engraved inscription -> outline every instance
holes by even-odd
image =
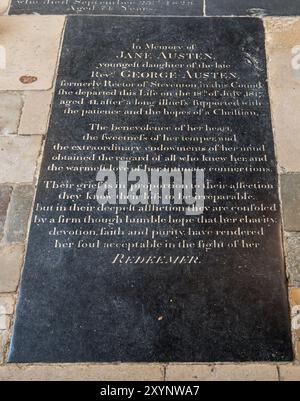
[[[10,14],[36,13],[43,14],[65,14],[86,15],[90,14],[103,15],[107,14],[118,15],[184,15],[198,16],[202,15],[203,9],[203,0],[12,0]]]
[[[252,19],[225,19],[173,18],[71,17],[67,24],[52,113],[35,205],[10,358],[11,362],[138,361],[282,361],[291,359],[290,325],[281,241],[281,223],[276,166],[268,94],[262,21]],[[127,162],[129,167],[148,172],[154,169],[170,169],[180,172],[203,168],[205,192],[204,212],[200,215],[188,215],[182,204],[129,203],[120,190],[117,203],[98,204],[96,195],[100,184],[96,178],[99,170],[117,171],[120,162]],[[126,169],[123,173],[131,181]]]

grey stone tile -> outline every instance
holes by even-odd
[[[285,231],[300,231],[300,174],[281,174],[281,190],[283,210],[284,225]]]
[[[6,217],[10,199],[11,194],[12,190],[12,187],[7,185],[0,185],[0,240],[2,239]]]

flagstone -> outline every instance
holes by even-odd
[[[11,243],[21,243],[25,242],[27,232],[28,220],[30,215],[32,203],[33,201],[34,189],[32,185],[17,185],[13,191],[8,214],[5,229],[5,238],[6,242]]]
[[[0,293],[11,293],[16,292],[19,283],[22,265],[23,261],[24,247],[23,245],[11,245],[13,246],[5,245],[0,246],[0,258],[1,262],[0,267]]]
[[[300,174],[282,174],[280,178],[281,184],[281,192],[283,212],[284,226],[284,230],[291,232],[296,232],[300,231]]]
[[[4,135],[17,134],[20,119],[23,105],[22,96],[20,93],[10,92],[2,92],[0,95],[0,135]]]
[[[280,167],[283,172],[300,172],[300,133],[299,129],[300,123],[300,115],[299,111],[300,97],[300,45],[299,41],[300,33],[300,18],[285,19],[271,18],[266,20],[265,24],[266,28],[266,43],[268,62],[269,80],[270,96],[272,109],[273,125],[277,150],[278,162]]]
[[[286,233],[286,258],[287,270],[289,278],[290,285],[295,286],[300,286],[300,233]],[[299,302],[300,305],[300,299]]]
[[[7,185],[0,185],[0,240],[2,239],[3,235],[4,227],[8,208],[11,194],[12,190],[12,187]]]
[[[8,137],[0,136],[0,183],[33,182],[36,168],[37,161],[40,151],[42,139],[40,136],[32,136],[28,137],[20,136],[12,136]]]
[[[1,0],[0,5],[0,15],[5,14],[8,10],[11,0]]]
[[[163,381],[163,366],[156,364],[108,364],[71,364],[59,365],[55,364],[51,365],[11,365],[5,366],[0,366],[0,381]]]
[[[208,365],[178,364],[172,364],[167,366],[166,375],[166,380],[169,381],[278,381],[278,376],[276,366],[269,364],[232,364],[216,365],[212,366]]]
[[[279,367],[280,371],[280,377],[281,381],[300,381],[300,366],[298,365],[286,364],[288,365],[282,365]]]
[[[46,135],[48,121],[53,93],[51,89],[50,91],[26,91],[24,95],[24,105],[21,119],[18,133],[21,135]]]
[[[46,16],[42,17],[30,16],[3,16],[1,19],[1,46],[6,50],[6,69],[1,71],[0,78],[0,90],[10,90],[49,89],[52,87],[57,63],[64,24],[64,17],[60,16]]]

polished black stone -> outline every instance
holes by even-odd
[[[241,16],[273,16],[279,16],[300,15],[300,2],[297,0],[206,0],[206,9],[207,15],[216,15],[220,16],[224,15]]]
[[[166,16],[170,15],[195,16],[199,16],[203,15],[203,0],[145,0],[57,0],[12,0],[10,10],[10,14],[33,14],[31,13],[46,14],[79,15],[162,15]]]
[[[287,361],[293,359],[288,302],[281,237],[281,215],[279,206],[276,165],[268,95],[263,24],[261,20],[252,18],[174,18],[70,17],[67,23],[52,113],[35,203],[27,254],[9,357],[9,362],[109,362],[114,361],[145,362]],[[101,167],[117,169],[119,159],[128,160],[133,167],[196,169],[205,169],[205,210],[202,216],[187,216],[184,208],[159,205],[150,212],[147,205],[127,206],[106,205],[101,212],[94,197],[97,171]]]

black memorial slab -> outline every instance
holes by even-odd
[[[300,2],[296,0],[226,0],[206,0],[206,9],[207,15],[216,15],[220,16],[224,15],[229,16],[259,16],[261,17],[269,15],[270,16],[285,16],[300,15]]]
[[[263,23],[256,18],[174,18],[70,17],[67,23],[52,113],[35,203],[28,247],[9,358],[9,362],[148,361],[180,362],[245,361],[286,361],[292,359],[289,314],[283,257],[276,166],[268,96]],[[202,215],[188,216],[184,205],[121,204],[100,206],[96,200],[96,174],[101,167],[116,171],[121,160],[128,161],[130,168],[151,169],[205,169],[205,209]]]
[[[115,0],[12,0],[9,14],[30,14],[34,13],[43,14],[82,15],[158,15],[173,16],[171,15],[186,16],[199,16],[203,15],[203,0]]]

